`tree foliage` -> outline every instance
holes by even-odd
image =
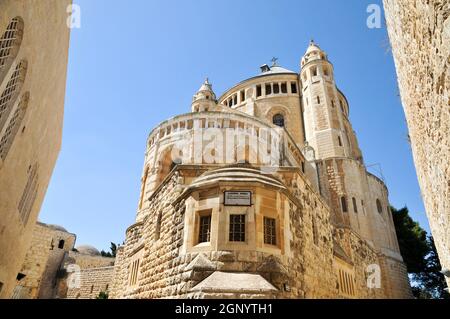
[[[115,243],[111,242],[110,250],[109,252],[105,252],[103,249],[101,252],[101,256],[106,257],[116,257],[117,245]]]
[[[445,291],[446,285],[444,276],[440,273],[441,267],[434,242],[433,237],[427,236],[427,232],[416,222],[409,216],[409,212],[407,206],[398,210],[391,206],[392,214],[399,244],[401,254],[407,267],[407,270],[410,275],[414,296],[421,299],[440,298],[450,299],[449,293]]]

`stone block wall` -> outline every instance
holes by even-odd
[[[17,284],[21,293],[14,296],[16,298],[51,298],[53,295],[53,290],[56,278],[56,274],[62,264],[63,260],[67,254],[73,247],[76,239],[75,235],[59,229],[54,226],[41,223],[37,223],[34,228],[32,241],[20,271],[25,277]],[[62,239],[65,245],[61,248],[57,247]]]
[[[441,262],[443,268],[450,269],[450,132],[450,3],[446,0],[435,0],[431,1],[419,0],[404,1],[390,0],[384,0],[387,25],[398,77],[398,83],[409,131],[409,135],[418,178],[426,210]],[[450,278],[447,277],[447,283],[450,283]]]
[[[113,275],[114,271],[113,265],[108,267],[102,267],[86,269],[81,270],[80,277],[81,286],[78,288],[69,288],[67,292],[67,299],[96,299],[102,291],[104,293],[109,293]]]

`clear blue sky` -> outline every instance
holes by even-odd
[[[100,249],[108,249],[110,240],[121,244],[127,227],[133,223],[139,198],[140,181],[147,135],[156,124],[172,116],[189,112],[192,97],[207,75],[212,82],[215,93],[219,95],[234,84],[259,72],[259,66],[276,56],[283,67],[298,71],[300,59],[312,37],[327,52],[334,65],[337,85],[344,93],[350,102],[350,117],[367,164],[379,163],[390,191],[390,202],[397,207],[408,206],[414,218],[428,229],[426,218],[407,137],[407,129],[400,101],[392,56],[388,50],[388,39],[385,25],[380,29],[368,29],[366,25],[368,3],[382,3],[376,0],[320,1],[293,1],[191,0],[166,1],[132,0],[127,2],[99,0],[74,0],[82,7],[81,29],[72,29],[69,60],[62,149],[41,212],[40,221],[62,225],[78,235],[77,244],[91,244]]]

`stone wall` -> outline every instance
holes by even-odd
[[[81,284],[79,288],[69,288],[67,292],[67,299],[96,299],[101,292],[108,294],[110,290],[110,286],[112,281],[112,277],[114,272],[114,266],[110,266],[108,267],[102,267],[86,269],[82,269],[80,275],[80,282]]]
[[[330,210],[322,198],[315,194],[307,181],[295,170],[287,170],[279,172],[280,177],[288,188],[289,199],[278,201],[277,207],[286,213],[284,219],[284,244],[279,251],[248,247],[244,246],[227,250],[209,250],[201,245],[190,248],[188,235],[195,227],[186,215],[191,209],[191,199],[180,199],[184,193],[183,175],[187,174],[181,167],[171,174],[151,198],[145,220],[129,227],[125,244],[118,252],[113,278],[111,298],[294,298],[381,298],[391,296],[383,285],[376,289],[370,289],[367,285],[367,267],[372,264],[381,265],[376,250],[350,229],[341,229],[335,230],[330,221]],[[219,272],[246,274],[258,274],[275,289],[268,291],[255,292],[213,289],[202,284]],[[335,270],[335,246],[337,242],[349,256],[348,266],[354,274],[357,290],[353,296],[341,295],[338,290],[337,277]],[[259,211],[267,211],[268,207],[258,206],[257,201],[268,201],[255,190],[256,198],[255,204]],[[220,210],[220,214],[225,214],[226,208]],[[407,286],[407,277],[401,278]],[[271,198],[278,198],[275,191]],[[198,195],[191,195],[198,200]],[[253,187],[247,183],[245,187]]]
[[[66,23],[68,17],[67,8],[72,0],[51,0],[30,2],[26,0],[0,0],[0,36],[1,38],[12,19],[18,17],[23,20],[22,40],[21,45],[8,68],[0,67],[0,95],[4,91],[17,65],[22,61],[26,61],[27,69],[23,84],[15,100],[10,102],[14,105],[9,114],[4,114],[0,122],[0,143],[3,144],[3,138],[11,120],[5,121],[6,116],[9,120],[18,108],[19,100],[28,95],[28,105],[14,128],[15,135],[10,139],[11,145],[5,157],[0,160],[0,298],[10,298],[16,283],[16,278],[31,242],[34,228],[60,148],[61,143],[68,51],[70,30]]]
[[[19,281],[17,288],[21,294],[15,294],[14,298],[52,298],[53,296],[57,272],[61,266],[64,259],[69,251],[73,249],[76,237],[75,235],[68,232],[57,226],[43,224],[38,222],[35,226],[33,233],[32,241],[25,258],[24,262],[20,271],[25,277]],[[61,248],[59,247],[60,241],[64,241]]]
[[[441,262],[443,267],[450,269],[450,160],[450,22],[450,3],[446,0],[436,0],[430,1],[420,0],[408,1],[384,0],[384,4],[389,35],[396,67],[400,92],[408,126],[414,160],[426,210]]]

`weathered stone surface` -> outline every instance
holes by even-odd
[[[10,298],[16,283],[16,277],[19,272],[32,239],[33,231],[61,145],[69,39],[70,30],[66,23],[68,17],[67,8],[72,0],[56,0],[36,1],[32,5],[26,0],[0,0],[0,39],[4,36],[7,27],[15,17],[24,22],[20,32],[22,41],[18,47],[14,46],[12,54],[5,64],[0,63],[0,93],[2,97],[17,65],[23,61],[26,65],[26,72],[20,76],[24,84],[17,87],[12,99],[5,110],[0,117],[0,142],[2,153],[0,162],[0,298]],[[19,114],[15,126],[10,126],[15,114]],[[21,102],[28,100],[26,109]],[[6,142],[10,149],[4,153]],[[14,133],[7,138],[7,130]],[[4,40],[0,47],[5,48]]]
[[[384,0],[388,30],[397,72],[399,88],[409,130],[409,135],[418,178],[427,214],[441,263],[443,268],[450,269],[450,113],[450,3],[446,0],[439,0],[427,1],[423,0],[407,1]],[[447,283],[450,284],[450,278],[447,277]]]

